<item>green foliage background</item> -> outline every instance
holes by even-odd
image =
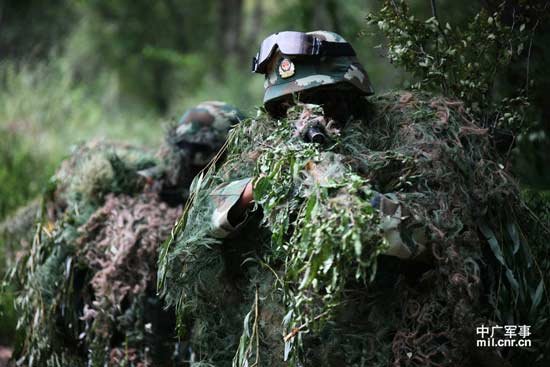
[[[406,73],[386,61],[387,46],[377,24],[367,26],[366,13],[380,9],[383,1],[287,0],[165,0],[152,2],[145,0],[99,0],[46,2],[35,0],[4,0],[0,7],[0,221],[39,193],[57,165],[75,143],[95,137],[101,137],[154,146],[161,138],[164,124],[179,117],[185,109],[202,100],[220,99],[234,104],[250,114],[261,101],[263,79],[249,72],[250,59],[262,38],[276,31],[288,29],[299,30],[330,29],[340,33],[353,44],[368,71],[377,92],[411,86],[423,78],[408,68]],[[549,22],[529,25],[524,43],[512,62],[498,72],[486,92],[499,98],[514,97],[518,88],[529,88],[530,106],[521,129],[522,134],[513,156],[514,168],[522,185],[540,191],[550,190],[550,95],[546,92],[550,85],[550,50],[546,46],[550,38]],[[465,29],[477,13],[483,11],[488,19],[498,8],[499,1],[464,1],[438,0],[435,4],[440,25]],[[434,15],[430,1],[409,0],[410,13],[422,24]],[[14,323],[4,314],[0,326],[0,342]],[[14,255],[7,251],[7,245],[0,242],[0,277],[4,272],[4,257]],[[502,21],[505,25],[513,24],[512,10],[504,9]],[[457,69],[460,76],[469,74],[451,58],[447,66]],[[0,307],[11,302],[0,296]],[[524,5],[530,1],[520,0],[516,3]],[[455,56],[470,49],[466,47]]]

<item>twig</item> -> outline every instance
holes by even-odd
[[[432,15],[433,17],[437,19],[437,11],[436,7],[435,0],[430,0]]]
[[[534,36],[536,28],[537,28],[540,22],[540,17],[536,22],[532,29],[531,33],[530,42],[529,46],[527,59],[526,74],[526,96],[528,96],[529,86],[530,61],[532,46]],[[540,12],[540,14],[546,14],[547,9],[550,5],[550,1],[546,1],[546,2],[543,8]]]
[[[522,201],[522,204],[532,217],[542,228],[546,232],[549,234],[550,234],[550,228],[545,225],[531,209],[529,206]]]
[[[255,319],[256,335],[256,360],[253,366],[258,366],[259,364],[260,359],[259,346],[259,332],[258,328],[259,310],[259,298],[258,285],[256,285],[255,304],[255,315],[256,321]]]
[[[287,342],[294,337],[301,331],[306,328],[309,324],[309,322],[307,322],[296,328],[293,328],[291,332],[285,336],[284,337],[283,339],[285,343]],[[330,310],[328,310],[316,316],[313,320],[313,321],[317,321],[324,316],[328,314]]]
[[[255,300],[255,319],[253,327],[252,338],[256,337],[256,351],[255,362],[249,367],[255,367],[259,366],[260,357],[259,356],[259,332],[258,328],[259,312],[259,295],[258,286],[256,283]],[[252,345],[250,344],[248,348],[250,352],[250,349]]]
[[[395,10],[396,14],[400,15],[399,14],[399,9],[397,5],[394,0],[391,0],[391,2]]]
[[[535,24],[532,30],[532,32],[529,43],[528,53],[527,57],[526,74],[525,94],[528,96],[529,90],[529,85],[530,63],[531,55],[533,40],[536,28],[538,27],[540,20],[539,18]]]
[[[437,13],[437,9],[436,5],[435,0],[430,0],[431,9],[432,13],[432,17],[435,19],[439,32],[443,38],[447,47],[450,47],[450,44],[444,30],[443,29],[439,21]],[[443,78],[442,83],[442,87],[446,95],[448,92],[448,86],[446,78]],[[435,40],[436,46],[436,52],[438,53],[440,52],[439,48],[439,41],[437,36]]]
[[[280,285],[283,289],[284,285],[284,283],[274,269],[268,264],[267,263],[260,260],[259,259],[260,265],[261,265],[268,268],[273,274],[275,276],[276,280]]]

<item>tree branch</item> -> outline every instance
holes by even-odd
[[[430,0],[432,15],[437,21],[437,11],[436,7],[435,0]]]

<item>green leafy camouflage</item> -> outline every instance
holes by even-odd
[[[157,249],[167,236],[180,214],[188,187],[199,165],[191,146],[177,144],[183,141],[211,146],[201,157],[209,160],[215,153],[213,149],[223,142],[230,127],[242,118],[235,108],[221,102],[205,102],[186,112],[179,126],[169,129],[165,141],[157,152],[125,144],[100,141],[94,141],[78,146],[55,174],[44,196],[33,242],[29,252],[21,260],[13,275],[21,287],[17,301],[19,316],[18,329],[22,344],[18,346],[15,354],[19,365],[56,367],[75,366],[126,366],[130,367],[161,366],[182,366],[190,355],[184,341],[175,339],[175,315],[173,309],[166,308],[156,294]]]
[[[172,208],[160,200],[154,186],[137,172],[160,163],[153,153],[138,147],[100,141],[95,141],[78,147],[62,165],[52,180],[52,185],[44,198],[38,226],[30,251],[22,257],[18,271],[14,275],[22,286],[16,303],[19,314],[19,332],[22,341],[15,353],[19,366],[144,366],[153,363],[164,366],[174,366],[172,356],[178,345],[173,339],[174,315],[164,310],[154,292],[156,268],[156,250],[180,212],[178,207]]]
[[[332,140],[326,146],[304,142],[294,130],[307,104],[290,109],[287,117],[277,120],[263,114],[240,125],[231,135],[225,162],[219,162],[194,181],[191,202],[174,230],[171,239],[163,245],[159,262],[159,288],[168,304],[176,306],[181,335],[188,335],[195,362],[222,366],[248,366],[256,364],[274,366],[382,366],[393,365],[422,366],[503,366],[548,361],[548,302],[542,273],[535,268],[529,246],[539,246],[537,241],[528,242],[527,233],[532,220],[519,196],[518,190],[491,143],[487,130],[479,127],[460,102],[423,94],[393,93],[370,100],[369,115],[348,122],[330,133]],[[239,233],[222,240],[211,236],[214,205],[210,195],[220,184],[255,176],[254,195],[257,207]],[[401,206],[400,223],[396,228],[391,222],[386,229],[398,231],[410,250],[425,245],[428,258],[412,262],[381,254],[390,240],[380,230],[381,222],[375,208],[387,205],[398,212],[397,205],[376,203],[376,191]],[[479,325],[530,324],[534,349],[475,348],[475,330]]]
[[[165,192],[175,182],[183,182],[181,178],[190,173],[184,149],[172,144],[169,135],[167,141],[156,155],[144,149],[127,145],[96,141],[78,147],[57,172],[45,197],[39,226],[30,253],[22,260],[18,274],[22,290],[18,298],[19,330],[23,343],[16,352],[21,364],[27,366],[143,366],[147,365],[172,366],[181,365],[186,352],[184,346],[174,339],[174,311],[165,310],[155,293],[157,248],[169,232],[180,212],[183,195],[176,200]],[[169,196],[171,207],[165,200]]]

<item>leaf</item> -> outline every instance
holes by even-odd
[[[294,314],[293,310],[291,310],[284,316],[282,324],[286,328],[287,328],[292,320],[293,314]]]
[[[265,193],[269,191],[270,183],[268,178],[266,177],[259,177],[254,184],[254,195],[261,198],[265,196]]]
[[[536,309],[540,303],[542,299],[544,288],[544,281],[541,279],[536,290],[533,297],[533,294],[532,297],[532,304],[530,312],[533,313]]]
[[[334,254],[331,252],[327,258],[323,261],[323,274],[327,274],[330,269],[331,269],[334,262]]]
[[[301,290],[305,288],[311,281],[313,279],[314,275],[313,276],[309,275],[311,274],[311,268],[312,267],[308,266],[300,284],[298,289]]]
[[[517,54],[519,55],[523,52],[524,46],[524,44],[522,43],[520,43],[517,48]]]
[[[512,287],[512,289],[518,293],[519,295],[520,288],[519,284],[515,277],[513,273],[510,269],[507,269],[505,274]]]
[[[71,274],[70,269],[71,271],[72,260],[73,260],[72,256],[71,256],[67,258],[66,263],[65,272],[65,276],[66,280],[68,280]]]
[[[361,240],[359,236],[355,236],[354,242],[354,246],[355,254],[358,258],[361,256],[363,248]]]
[[[311,213],[314,212],[315,209],[317,205],[317,199],[315,195],[311,195],[308,200],[306,206],[304,216],[306,218],[311,218]]]
[[[249,338],[251,336],[250,333],[249,322],[250,324],[250,318],[252,314],[252,310],[248,313],[247,313],[243,321],[243,335],[245,335]]]
[[[512,254],[515,255],[518,251],[521,245],[519,235],[515,223],[510,222],[512,223],[508,223],[507,227],[508,233],[514,245]]]
[[[506,266],[506,265],[502,251],[493,231],[485,224],[483,223],[479,225],[479,228],[482,233],[488,242],[493,253],[498,261],[504,266]]]
[[[292,350],[292,340],[288,340],[284,345],[284,359],[285,363],[287,361],[290,354]]]

